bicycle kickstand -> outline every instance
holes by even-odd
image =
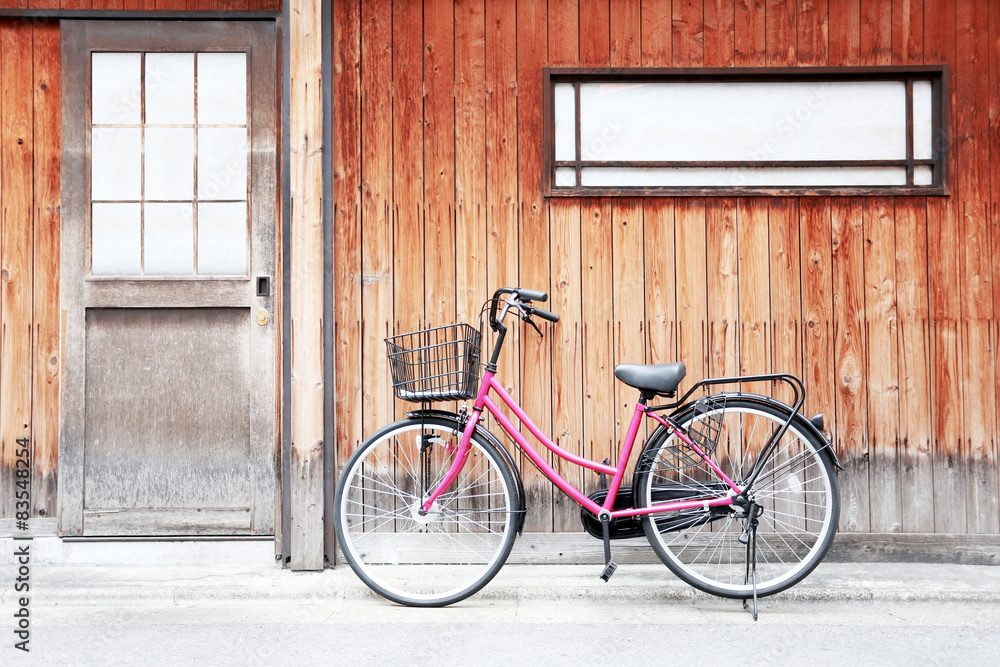
[[[758,621],[757,569],[757,549],[756,544],[757,530],[759,522],[758,518],[763,512],[763,507],[751,503],[747,525],[739,541],[747,546],[747,570],[744,583],[751,583],[753,606],[750,610],[746,599],[743,600],[743,608],[750,611],[754,621]]]
[[[611,558],[610,545],[610,524],[611,518],[610,513],[606,510],[602,510],[599,516],[602,525],[604,549],[605,565],[601,578],[603,581],[607,582],[615,572],[618,566]]]

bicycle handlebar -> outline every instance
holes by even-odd
[[[514,297],[514,302],[522,312],[529,316],[536,315],[550,322],[558,322],[559,318],[556,314],[530,305],[531,301],[546,302],[548,298],[547,293],[539,291],[516,287],[502,287],[495,291],[491,300],[489,319],[491,328],[495,330],[501,325],[497,318],[497,309],[501,301],[501,295],[510,294]]]

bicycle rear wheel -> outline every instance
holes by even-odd
[[[688,409],[676,419],[685,430],[710,431],[716,439],[715,462],[740,488],[758,466],[763,468],[746,495],[762,508],[757,533],[757,596],[778,593],[805,578],[823,558],[832,543],[839,516],[839,497],[833,465],[822,449],[828,445],[795,418],[766,461],[760,459],[765,444],[781,427],[790,413],[757,400],[728,396],[724,401],[710,403],[708,409]],[[748,569],[748,547],[739,540],[744,536],[747,517],[735,506],[647,515],[642,519],[647,538],[660,558],[678,577],[699,590],[722,597],[746,598],[753,594]],[[672,500],[720,497],[728,487],[708,465],[692,465],[682,450],[688,449],[676,436],[663,431],[646,446],[637,469],[637,504],[647,507]]]
[[[474,434],[469,457],[461,474],[423,517],[416,511],[449,470],[463,434],[455,430],[453,422],[437,418],[403,419],[373,434],[352,456],[345,468],[335,499],[336,532],[344,553],[353,570],[369,587],[390,600],[410,606],[444,606],[471,596],[489,582],[504,563],[516,538],[516,514],[520,509],[513,474],[492,444]]]

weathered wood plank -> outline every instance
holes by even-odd
[[[803,378],[806,388],[806,400],[805,411],[807,415],[824,414],[827,432],[836,442],[837,420],[835,401],[835,381],[833,339],[834,335],[831,213],[829,198],[801,198],[800,203],[803,344],[804,366]]]
[[[334,281],[335,373],[335,431],[338,472],[362,440],[362,410],[361,301],[362,297],[361,218],[361,86],[361,9],[358,0],[343,0],[332,4],[333,50],[333,92],[332,124],[333,138],[332,155],[334,211]]]
[[[767,61],[769,66],[794,66],[797,61],[797,41],[796,37],[797,19],[797,8],[795,0],[766,0],[766,24],[765,29],[766,39]]]
[[[32,409],[33,460],[32,475],[32,516],[56,516],[60,374],[60,323],[59,300],[60,250],[60,157],[61,141],[60,78],[61,74],[59,30],[56,24],[34,26],[34,53],[33,72],[34,82],[33,115],[34,167],[34,284],[33,293],[34,311]]]
[[[386,249],[393,247],[392,71],[392,37],[391,24],[383,14],[384,4],[375,0],[363,0],[361,10],[362,25],[361,46],[361,143],[362,159],[361,241],[362,415],[364,435],[372,433],[393,419],[391,387],[383,339],[389,334],[393,315],[393,291],[394,277],[392,259]]]
[[[578,66],[580,59],[580,13],[579,0],[548,0],[548,61],[551,66]]]
[[[641,43],[641,9],[640,0],[617,0],[611,4],[610,23],[610,58],[612,67],[636,67],[641,65],[642,58]]]
[[[799,65],[826,65],[828,61],[829,29],[829,0],[797,0],[796,17],[796,55]]]
[[[680,386],[680,392],[685,391],[695,383],[706,377],[708,372],[708,348],[707,333],[708,307],[706,289],[706,208],[704,198],[678,199],[675,204],[677,341],[677,360],[686,363],[687,376]]]
[[[1,22],[0,27],[0,69],[2,122],[0,126],[0,190],[3,194],[0,224],[0,330],[3,334],[0,348],[0,433],[2,452],[0,462],[1,485],[0,515],[13,516],[16,502],[13,472],[17,461],[17,439],[31,438],[32,334],[32,311],[33,141],[32,25],[26,22]]]
[[[643,220],[642,199],[619,199],[612,207],[612,256],[614,295],[613,300],[614,321],[615,363],[645,363],[645,317],[644,272],[638,261],[643,255]],[[619,462],[636,401],[639,399],[637,390],[620,382],[615,382],[616,444],[614,462]],[[631,469],[638,456],[638,447],[634,447],[629,458]]]
[[[646,363],[657,364],[673,362],[677,359],[676,334],[675,267],[674,199],[644,199],[643,227],[644,247],[645,291]]]
[[[998,505],[996,442],[996,381],[988,321],[994,320],[990,226],[985,200],[989,195],[988,133],[989,81],[988,59],[982,56],[989,44],[987,6],[981,3],[963,2],[957,6],[955,81],[955,90],[958,103],[955,141],[960,215],[962,333],[964,442],[968,468],[966,477],[967,531],[977,533],[990,533],[1000,531],[1000,509]]]
[[[552,289],[550,309],[560,317],[559,323],[549,328],[548,337],[551,346],[552,362],[552,426],[553,438],[560,447],[581,457],[586,454],[583,441],[583,331],[582,312],[581,235],[580,202],[576,200],[558,200],[549,206],[552,259]],[[553,512],[553,526],[556,531],[579,531],[580,523],[577,504],[568,496],[559,491],[554,491]],[[585,469],[555,457],[556,470],[579,489],[584,489]]]
[[[937,243],[933,239],[958,239],[960,232],[959,211],[954,196],[948,199],[928,198],[928,251],[930,316],[933,321],[931,354],[932,372],[932,404],[934,411],[934,491],[936,532],[957,532],[966,530],[966,479],[962,403],[960,320],[961,316],[960,283],[960,246],[954,243]],[[955,63],[955,4],[943,0],[925,0],[925,63]],[[954,151],[947,151],[952,179],[959,178]],[[951,92],[953,109],[957,109],[954,84]]]
[[[845,469],[840,476],[841,492],[841,530],[849,532],[869,532],[870,520],[869,495],[869,448],[866,430],[866,361],[864,332],[864,249],[862,200],[833,198],[831,202],[835,365],[837,425],[836,448]]]
[[[486,196],[485,19],[483,2],[460,0],[455,3],[455,121],[456,300],[457,321],[476,325],[480,307],[491,291],[487,284],[486,261]]]
[[[990,3],[988,10],[988,39],[987,52],[989,80],[987,149],[989,158],[989,211],[992,260],[992,291],[994,319],[1000,311],[1000,216],[1000,160],[1000,86],[996,85],[1000,78],[1000,7]],[[1000,354],[996,354],[997,346],[1000,342],[1000,329],[995,321],[993,334],[994,368],[995,377],[1000,378]],[[998,409],[996,429],[1000,434],[1000,409]],[[1000,441],[994,445],[1000,451]]]
[[[870,439],[871,530],[878,532],[900,532],[902,528],[900,471],[899,466],[899,392],[897,303],[895,265],[896,251],[894,211],[891,200],[878,198],[867,201],[864,212],[865,253],[864,258],[868,409],[867,431]]]
[[[799,225],[800,217],[797,199],[775,198],[768,202],[768,235],[770,250],[770,326],[772,366],[774,372],[785,372],[802,377],[801,283]],[[788,386],[776,385],[773,390],[773,396],[789,404],[794,399]]]
[[[739,261],[738,269],[739,283],[740,339],[739,343],[741,375],[768,373],[772,367],[770,338],[769,334],[770,306],[769,252],[768,231],[768,204],[766,199],[754,198],[737,199],[737,225]],[[771,390],[770,385],[756,383],[741,385],[743,390],[769,394]]]
[[[612,244],[612,219],[610,200],[583,200],[581,212],[581,247],[587,249],[581,260],[582,267],[584,380],[584,440],[588,458],[598,461],[613,459],[615,391],[613,373],[614,363],[612,326],[613,316],[613,288],[611,248]],[[585,487],[587,493],[599,487],[597,475],[585,472]]]
[[[705,34],[705,27],[703,3],[701,0],[674,0],[672,7],[672,40],[673,66],[699,66],[704,62],[705,54],[704,46]]]
[[[455,6],[450,2],[426,2],[424,10],[423,81],[424,133],[423,155],[426,181],[425,190],[424,256],[426,291],[424,308],[427,322],[433,327],[455,322],[455,269],[456,265],[454,204],[455,194],[455,107],[454,96],[455,74]]]
[[[902,0],[892,3],[892,64],[923,64],[923,0]]]
[[[861,29],[860,2],[844,2],[835,0],[829,3],[829,17],[828,21],[829,39],[828,57],[830,66],[845,66],[858,65],[860,61],[860,33]]]
[[[549,219],[546,202],[541,191],[543,157],[541,153],[542,137],[542,84],[541,69],[547,59],[547,22],[545,2],[534,1],[517,3],[517,140],[519,209],[518,222],[519,286],[550,292],[550,270]],[[522,406],[544,433],[552,434],[552,382],[551,349],[549,340],[527,327],[522,327],[520,367]],[[552,509],[555,487],[532,465],[524,465],[521,470],[529,505],[525,525],[527,530],[551,530],[553,523]],[[554,335],[552,326],[538,322],[546,337]],[[553,456],[546,451],[545,456],[552,462]]]
[[[892,48],[892,0],[867,0],[861,3],[861,30],[860,39],[861,65],[887,65],[891,64]]]
[[[607,67],[609,63],[610,51],[610,0],[579,0],[580,61],[581,66]]]
[[[321,570],[324,562],[323,503],[324,376],[323,371],[323,239],[322,62],[321,8],[319,3],[300,0],[290,13],[289,37],[298,47],[292,50],[290,65],[290,101],[291,243],[291,292],[290,307],[292,327],[291,428],[291,568],[299,570]]]
[[[739,374],[739,328],[740,324],[739,301],[739,259],[735,199],[707,199],[706,206],[708,328],[709,357],[707,373],[708,377],[731,377]]]
[[[731,0],[709,0],[704,3],[704,46],[705,50],[704,61],[705,66],[714,67],[731,66],[735,64],[735,32],[734,28],[735,14],[735,3]]]
[[[646,67],[659,66],[669,66],[672,59],[672,33],[671,0],[642,0],[640,9],[641,17],[641,36],[642,66]]]
[[[735,12],[735,64],[742,67],[764,66],[766,62],[766,9],[765,0],[747,0],[736,3]]]

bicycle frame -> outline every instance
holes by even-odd
[[[742,491],[686,434],[667,420],[647,408],[644,400],[637,401],[616,467],[593,461],[571,453],[561,448],[544,434],[495,378],[495,373],[488,369],[484,374],[472,412],[465,426],[457,454],[450,468],[438,486],[421,505],[425,513],[455,480],[466,463],[471,447],[471,439],[484,411],[488,411],[546,477],[571,498],[596,516],[606,511],[612,519],[690,509],[732,505],[734,497]],[[650,417],[672,432],[701,457],[731,489],[725,497],[663,503],[654,507],[613,510],[643,416]],[[575,464],[613,477],[603,506],[597,504],[560,475],[536,450],[490,396],[491,391],[495,393],[502,404],[511,410],[541,444],[560,458]]]

